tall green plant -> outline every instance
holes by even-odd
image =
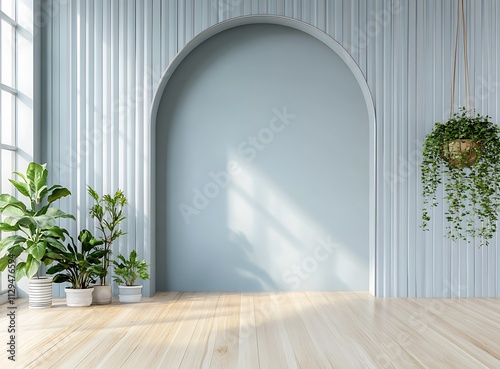
[[[101,239],[104,243],[104,250],[108,251],[103,259],[103,270],[100,276],[100,285],[106,285],[106,277],[109,271],[110,259],[112,243],[119,237],[125,234],[119,227],[120,225],[126,218],[123,214],[123,210],[127,202],[127,200],[122,190],[117,190],[114,195],[106,194],[101,197],[92,187],[87,186],[88,194],[94,199],[95,203],[90,209],[89,213],[93,219],[97,220],[98,228],[102,235]]]
[[[70,215],[51,205],[56,201],[71,194],[69,190],[59,185],[47,186],[48,172],[45,165],[32,162],[28,166],[25,174],[14,172],[20,179],[19,181],[13,179],[9,180],[21,195],[25,197],[28,204],[8,194],[0,194],[0,215],[5,217],[0,224],[0,231],[14,233],[0,241],[0,271],[4,271],[9,262],[9,258],[17,259],[22,255],[26,256],[26,260],[18,262],[15,269],[15,279],[19,280],[23,277],[30,278],[36,274],[37,275],[42,262],[48,265],[60,257],[60,253],[65,250],[63,243],[67,234],[67,230],[58,226],[57,221],[62,218],[76,219]]]
[[[423,227],[426,231],[431,217],[432,207],[438,206],[437,189],[442,183],[444,190],[444,200],[447,205],[445,216],[448,223],[446,235],[454,241],[461,240],[469,240],[469,237],[480,237],[480,245],[488,245],[488,241],[492,238],[497,228],[498,215],[500,208],[500,127],[490,121],[490,116],[470,115],[465,108],[460,108],[459,112],[454,114],[446,123],[436,123],[432,132],[428,134],[424,143],[423,156],[421,168],[421,179],[423,186],[423,194],[424,206],[422,214]],[[472,150],[477,159],[473,165],[467,161],[466,155],[449,153],[450,143],[457,139],[470,139],[474,144]]]

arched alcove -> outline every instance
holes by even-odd
[[[152,156],[155,160],[152,199],[155,230],[155,281],[157,290],[263,291],[272,290],[374,290],[374,119],[373,106],[364,79],[356,65],[341,46],[317,29],[287,18],[258,16],[241,18],[212,27],[193,40],[170,65],[162,79],[154,100],[152,112]]]

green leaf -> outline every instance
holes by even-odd
[[[52,266],[48,269],[47,269],[46,273],[49,274],[54,274],[62,272],[66,270],[67,268],[66,266],[60,263],[59,263]]]
[[[26,176],[30,184],[30,189],[31,187],[33,193],[37,193],[46,185],[48,174],[46,167],[46,163],[42,165],[31,161],[28,165],[26,172]]]
[[[36,227],[36,221],[32,217],[28,215],[29,216],[12,216],[8,219],[10,224],[12,225],[16,225],[16,226],[30,229],[31,233],[34,233],[34,227]]]
[[[88,192],[95,201],[99,201],[99,196],[98,194],[91,186],[87,185],[87,190]]]
[[[42,203],[48,191],[48,189],[46,185],[42,185],[35,194],[36,202],[38,203]]]
[[[22,261],[17,263],[15,271],[15,280],[18,281],[24,277],[26,276],[26,271],[25,269],[26,263]]]
[[[24,174],[20,172],[15,171],[12,173],[22,178],[25,183],[28,183],[29,182],[25,175]]]
[[[25,204],[14,197],[8,194],[1,194],[0,197],[0,214],[9,209],[10,208],[16,208],[24,212],[28,212]]]
[[[46,239],[47,243],[52,247],[62,252],[66,252],[67,251],[64,245],[56,239],[51,237],[47,238]]]
[[[14,259],[16,259],[25,251],[24,248],[18,245],[17,245],[10,248],[9,249],[7,254],[6,255],[6,256],[10,256]]]
[[[2,222],[0,224],[0,232],[14,232],[19,230],[20,229],[19,227],[15,225],[12,225]]]
[[[22,245],[26,242],[26,238],[23,237],[19,235],[12,235],[0,240],[0,255],[1,255],[10,251],[13,247]]]
[[[89,256],[89,258],[94,258],[96,261],[100,259],[104,256],[109,252],[109,250],[105,250],[99,249],[99,250],[92,252]]]
[[[90,242],[90,241],[93,237],[90,231],[89,231],[85,229],[79,233],[78,240],[84,243]]]
[[[30,278],[36,274],[41,264],[41,262],[33,257],[32,255],[28,255],[25,266],[25,274],[27,278]]]
[[[32,255],[34,259],[39,261],[42,260],[43,256],[45,255],[46,249],[46,243],[44,242],[38,242],[32,246],[27,249],[28,254]]]
[[[52,191],[52,192],[48,197],[48,203],[50,204],[59,199],[67,196],[71,195],[71,193],[68,189],[64,188],[57,188]]]
[[[75,220],[75,218],[73,215],[69,214],[66,213],[57,208],[53,207],[52,207],[48,209],[45,215],[52,217],[55,219],[62,218],[66,218]]]
[[[65,256],[60,253],[58,253],[47,250],[44,256],[43,260],[46,266],[47,265],[51,264],[54,260],[64,260],[65,258]]]
[[[55,226],[44,230],[43,234],[45,235],[43,236],[57,238],[64,240],[66,232],[65,229],[58,227],[60,226]]]
[[[36,212],[36,215],[45,215],[48,210],[50,207],[50,205],[48,204],[44,206],[41,209]]]
[[[20,182],[12,179],[9,179],[9,180],[18,191],[23,195],[29,198],[30,196],[30,190],[28,184],[24,182]]]
[[[37,228],[42,229],[50,228],[56,225],[56,221],[53,217],[46,215],[42,215],[40,216],[36,216],[32,218],[32,220]]]
[[[62,274],[58,274],[53,278],[53,282],[56,283],[58,283],[71,282],[70,277],[68,275]]]
[[[130,257],[129,257],[131,264],[134,264],[136,262],[137,254],[136,250],[132,250],[130,254]]]
[[[0,258],[0,271],[4,271],[7,267],[9,265],[10,259],[9,255],[6,255]]]

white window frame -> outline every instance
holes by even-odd
[[[2,85],[0,91],[5,91],[14,94],[14,143],[10,145],[0,143],[0,161],[2,154],[9,152],[14,153],[13,166],[15,171],[24,172],[28,162],[40,160],[40,128],[41,111],[40,107],[41,93],[40,83],[41,61],[41,38],[44,21],[50,20],[50,14],[43,13],[40,0],[9,0],[15,3],[13,18],[0,11],[0,18],[15,27],[14,38],[14,77],[13,86]],[[20,297],[28,297],[28,280],[24,278],[16,284],[16,295]],[[0,290],[4,290],[8,286],[7,279],[8,273],[4,273]],[[8,294],[0,292],[0,304],[8,298]],[[14,191],[13,187],[0,189],[4,192]]]
[[[18,124],[17,113],[17,97],[18,93],[17,86],[17,60],[18,56],[17,51],[17,24],[16,20],[17,14],[17,0],[14,3],[14,19],[9,16],[0,10],[0,21],[8,24],[13,27],[14,38],[12,46],[13,63],[14,69],[13,84],[12,86],[6,85],[0,79],[0,118],[2,113],[2,98],[3,92],[5,92],[13,95],[14,104],[13,108],[14,120],[14,145],[2,143],[1,130],[0,131],[0,163],[3,162],[3,155],[8,151],[14,153],[14,168],[16,168],[17,138],[17,128]],[[8,272],[7,269],[0,274],[0,305],[8,301]],[[7,190],[0,185],[1,193],[7,192],[5,191]],[[2,69],[2,59],[0,56],[0,72]],[[0,27],[0,41],[2,38],[2,27]],[[1,57],[3,49],[3,44],[0,53]]]

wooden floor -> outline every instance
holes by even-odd
[[[26,301],[22,301],[17,315],[17,362],[12,363],[7,360],[6,346],[8,322],[6,316],[7,305],[0,305],[2,312],[0,319],[0,368],[121,368],[146,369],[159,368],[241,368],[307,368],[500,368],[500,299],[387,299],[375,298],[366,293],[320,292],[268,293],[256,294],[182,293],[168,292],[145,299],[139,304],[96,306],[85,308],[67,308],[63,300],[55,300],[53,308],[41,310],[28,309]]]

